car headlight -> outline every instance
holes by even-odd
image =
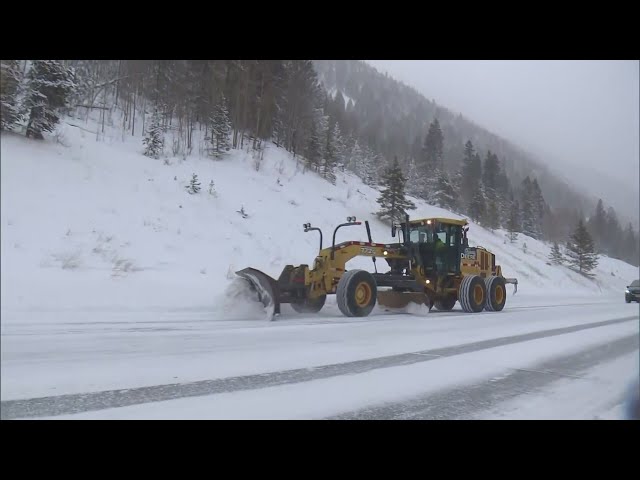
[[[627,289],[626,288],[625,293],[629,294],[631,292]]]

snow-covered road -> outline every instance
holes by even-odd
[[[558,380],[580,390],[580,415],[591,419],[601,413],[588,408],[591,393],[600,409],[615,408],[629,383],[638,373],[638,306],[615,297],[545,298],[517,294],[503,312],[469,315],[458,311],[417,316],[376,311],[366,319],[343,318],[332,301],[319,315],[301,316],[286,308],[278,322],[245,319],[219,320],[214,311],[165,310],[2,311],[2,418],[50,417],[59,418],[401,418],[552,418],[576,415],[571,403],[577,401]],[[596,376],[600,381],[586,381],[591,368],[605,368]],[[551,388],[556,401],[549,401],[544,389]],[[527,409],[520,408],[520,398],[528,398]],[[616,368],[606,368],[607,362],[616,362]]]

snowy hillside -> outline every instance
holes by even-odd
[[[232,283],[232,272],[250,266],[276,277],[286,264],[312,263],[319,242],[316,232],[304,234],[302,224],[308,222],[323,229],[326,247],[334,227],[351,215],[370,220],[374,242],[391,241],[389,228],[374,217],[378,192],[349,174],[339,173],[336,187],[308,171],[285,151],[269,144],[258,170],[252,153],[236,151],[219,161],[195,154],[184,159],[155,160],[143,156],[141,138],[108,131],[96,142],[96,124],[70,121],[61,125],[58,140],[34,141],[15,134],[2,133],[1,160],[1,300],[3,308],[23,309],[56,308],[188,308],[215,307]],[[471,244],[481,245],[495,252],[506,276],[519,278],[519,295],[588,296],[606,293],[622,295],[625,285],[638,276],[637,268],[620,261],[601,256],[596,279],[591,281],[566,268],[547,265],[548,245],[520,234],[516,244],[504,244],[504,231],[489,232],[472,223],[469,234]],[[412,217],[457,216],[414,199],[419,208],[411,213]],[[367,239],[364,226],[341,229],[336,241]],[[191,196],[185,188],[195,172],[203,190]],[[354,259],[348,267],[374,268],[368,258]],[[209,184],[213,179],[216,195],[209,195]]]

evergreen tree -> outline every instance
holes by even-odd
[[[211,133],[210,140],[212,144],[212,152],[214,156],[220,156],[231,149],[231,145],[230,136],[233,131],[227,101],[223,94],[215,107],[212,115],[210,118]]]
[[[474,168],[475,151],[472,143],[469,139],[465,145],[464,157],[462,163],[460,179],[461,180],[460,185],[461,205],[468,207],[472,200],[475,192],[475,187],[477,183],[477,177],[474,177]]]
[[[377,201],[381,208],[377,215],[382,219],[388,219],[392,221],[401,221],[406,214],[406,210],[412,210],[416,208],[415,204],[409,200],[405,198],[405,191],[406,180],[399,165],[397,157],[394,157],[394,162],[386,171],[382,181],[383,189],[380,196]]]
[[[443,135],[438,121],[436,118],[430,125],[425,140],[422,152],[422,162],[427,174],[433,176],[435,170],[440,170],[443,166]]]
[[[612,207],[608,207],[606,215],[606,229],[601,242],[601,251],[615,258],[620,258],[620,251],[622,235],[623,233],[619,223],[617,215],[615,211]]]
[[[143,144],[145,145],[144,155],[153,158],[158,159],[163,152],[164,146],[164,135],[159,112],[157,108],[155,108],[152,117],[150,125],[146,132],[146,136],[143,140]]]
[[[497,192],[496,196],[498,204],[500,223],[500,225],[506,225],[511,212],[511,207],[514,197],[510,182],[503,168],[501,166],[497,181]]]
[[[531,184],[531,201],[533,218],[535,238],[541,238],[542,228],[542,224],[544,217],[546,206],[546,204],[538,183],[536,178],[534,178]]]
[[[517,240],[518,234],[521,230],[520,207],[518,201],[514,200],[511,207],[510,212],[507,223],[507,236],[510,242],[513,243]]]
[[[358,141],[354,140],[347,156],[346,164],[348,169],[354,173],[361,178],[361,168],[363,164],[363,155],[362,150]]]
[[[189,185],[185,187],[190,194],[196,194],[200,192],[201,188],[196,174],[194,173],[191,180]]]
[[[534,207],[532,199],[532,184],[530,178],[527,176],[521,185],[521,212],[522,232],[527,235],[537,239],[536,225],[534,215]]]
[[[346,150],[345,141],[342,134],[340,127],[337,121],[334,124],[332,132],[331,137],[333,144],[335,159],[335,163],[337,167],[344,171],[346,159],[346,155],[345,150]]]
[[[564,263],[565,259],[561,251],[557,242],[554,242],[553,246],[548,257],[551,263],[557,265],[561,265]]]
[[[599,199],[594,214],[590,218],[588,224],[589,229],[593,237],[596,246],[599,251],[602,247],[602,241],[605,240],[607,227],[607,218],[602,199]]]
[[[623,244],[624,242],[623,254],[624,252],[624,260],[632,264],[633,265],[638,266],[639,262],[640,247],[638,239],[638,235],[634,232],[632,224],[628,223],[627,227],[625,230]]]
[[[498,157],[490,151],[488,151],[484,162],[484,166],[482,174],[482,179],[485,189],[485,191],[490,192],[494,195],[498,187],[498,183],[500,171],[500,167]]]
[[[12,130],[22,119],[22,114],[20,106],[19,97],[22,80],[22,73],[18,60],[0,60],[0,130]]]
[[[34,60],[27,76],[28,80],[27,85],[26,104],[29,114],[26,136],[38,139],[43,139],[43,132],[52,132],[59,121],[59,116],[67,105],[68,98],[73,92],[76,87],[75,74],[73,68],[64,67],[62,63],[56,60]]]
[[[363,147],[362,168],[362,173],[361,177],[364,183],[370,186],[374,186],[377,184],[378,176],[378,169],[381,164],[381,162],[377,154],[373,151],[367,146]]]
[[[479,185],[475,187],[474,194],[470,203],[468,207],[468,214],[475,222],[479,223],[483,223],[485,218],[486,210],[486,204],[484,194],[480,186]]]
[[[575,268],[584,275],[588,276],[592,276],[591,272],[598,264],[598,256],[595,252],[594,244],[591,236],[584,224],[581,218],[574,232],[567,243],[567,251],[568,261],[571,266]]]
[[[406,189],[408,193],[412,195],[417,197],[421,197],[427,188],[425,184],[423,175],[422,174],[422,170],[418,164],[412,156],[407,163],[407,182]]]
[[[445,171],[441,170],[439,173],[436,194],[435,196],[436,202],[440,207],[451,210],[455,209],[456,205],[456,198],[457,196],[451,181]]]
[[[325,134],[324,156],[320,171],[321,176],[335,185],[336,181],[335,170],[339,160],[339,149],[337,145],[337,140],[336,135],[339,131],[339,128],[336,123],[333,127],[327,122]],[[337,127],[338,131],[336,132]]]
[[[314,120],[311,124],[310,131],[305,150],[306,163],[305,164],[305,169],[312,169],[317,172],[322,158],[322,146],[318,129],[318,125]]]
[[[497,200],[491,199],[487,201],[485,220],[486,227],[492,231],[498,229],[500,226],[499,210],[498,209]]]
[[[482,177],[482,162],[479,154],[476,152],[473,157],[471,164],[471,174],[474,185],[479,185],[481,181]]]

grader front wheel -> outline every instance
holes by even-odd
[[[480,276],[474,275],[464,276],[459,288],[459,301],[464,312],[471,313],[477,313],[481,311],[485,308],[486,299],[487,295],[487,291],[484,280]]]
[[[336,293],[337,304],[340,310],[345,316],[352,317],[367,317],[375,305],[377,297],[377,286],[374,278],[369,272],[362,270],[350,270],[343,275],[339,281]]]
[[[291,307],[298,313],[318,313],[323,307],[325,303],[326,299],[326,295],[323,295],[314,299],[306,299],[301,303],[291,303]]]
[[[455,295],[448,295],[440,300],[436,300],[434,304],[435,308],[439,311],[448,311],[452,310],[455,305],[457,300]]]

